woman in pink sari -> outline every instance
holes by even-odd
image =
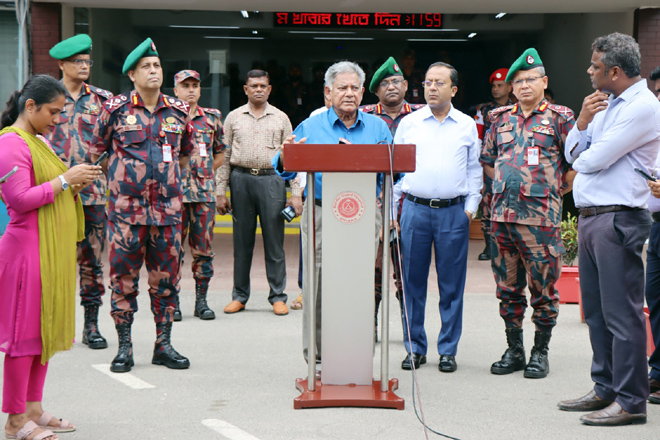
[[[59,120],[59,115],[64,105],[66,91],[60,82],[47,75],[38,75],[29,79],[22,90],[13,94],[0,118],[0,176],[4,176],[16,166],[18,170],[0,186],[11,220],[0,243],[0,351],[5,352],[2,411],[9,414],[4,431],[6,439],[57,440],[55,432],[68,432],[76,428],[66,420],[58,419],[43,411],[41,403],[48,362],[54,352],[71,349],[75,322],[76,246],[84,227],[82,208],[74,195],[100,174],[100,166],[80,165],[67,169],[38,134],[48,132]]]

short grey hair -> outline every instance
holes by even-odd
[[[641,55],[638,43],[634,40],[631,36],[619,33],[613,33],[611,34],[599,37],[594,41],[591,48],[594,51],[602,53],[601,60],[607,70],[618,65],[628,78],[633,78],[640,75],[641,67]]]
[[[364,84],[365,78],[365,74],[363,70],[357,63],[349,61],[340,61],[330,66],[327,70],[324,77],[324,85],[332,91],[332,86],[335,80],[337,75],[345,73],[354,73],[358,75],[360,83],[360,87],[362,88]]]

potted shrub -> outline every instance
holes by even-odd
[[[580,302],[580,292],[578,267],[573,264],[577,261],[578,245],[577,217],[568,212],[567,219],[561,222],[561,237],[565,250],[563,257],[563,262],[562,273],[555,285],[560,297],[560,303],[572,303],[576,304]]]

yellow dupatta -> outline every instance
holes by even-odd
[[[42,291],[41,296],[41,326],[42,348],[41,363],[45,364],[56,352],[70,349],[73,344],[75,328],[76,274],[77,250],[77,242],[83,239],[85,223],[83,208],[80,199],[76,200],[70,191],[65,191],[54,197],[54,202],[38,208],[39,247]],[[0,136],[10,132],[18,134],[27,144],[31,153],[36,185],[40,185],[53,179],[67,171],[67,167],[47,145],[35,135],[15,127],[7,127],[0,132]]]

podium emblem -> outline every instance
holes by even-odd
[[[335,197],[332,207],[334,216],[341,222],[349,224],[357,221],[363,216],[365,209],[365,204],[363,198],[358,194],[354,192],[342,192]]]

